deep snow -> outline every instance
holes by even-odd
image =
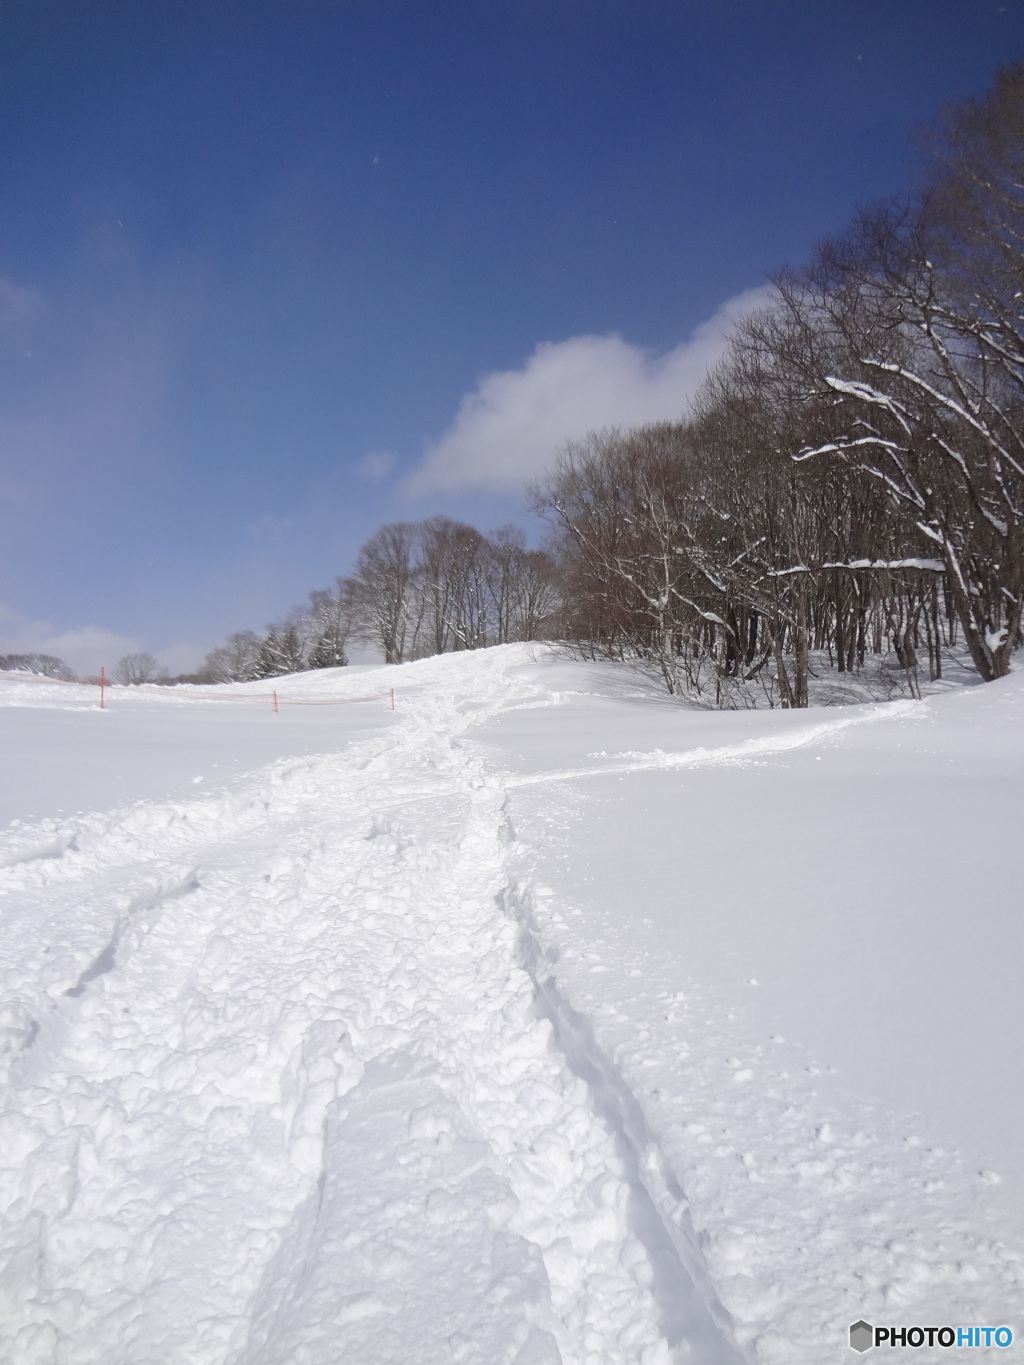
[[[263,684],[213,689],[114,689],[100,714],[94,689],[0,681],[0,741],[9,759],[0,860],[5,1101],[0,1126],[1,1359],[22,1362],[481,1362],[823,1362],[846,1359],[850,1321],[1010,1323],[1020,1340],[1024,1127],[1018,841],[1024,802],[1024,686],[1020,677],[930,700],[797,713],[692,711],[623,667],[568,662],[545,648],[513,646],[389,669],[327,672],[282,680],[278,715]],[[325,707],[286,705],[376,694],[373,701]]]

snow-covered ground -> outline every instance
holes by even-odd
[[[964,1350],[963,1359],[1013,1358],[1024,1286],[1024,1005],[1018,843],[1024,815],[1024,676],[927,700],[799,712],[708,712],[687,708],[624,667],[566,661],[543,647],[513,646],[383,670],[338,670],[281,680],[277,714],[264,684],[212,689],[114,689],[100,713],[95,688],[0,681],[0,744],[7,759],[0,838],[4,1105],[0,1123],[0,1359],[18,1364],[213,1365],[692,1362],[815,1365],[849,1359],[848,1323],[1011,1324],[1014,1350]],[[956,1351],[923,1348],[916,1361],[961,1359]]]

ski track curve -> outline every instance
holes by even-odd
[[[281,762],[224,797],[146,806],[19,833],[0,851],[0,890],[12,894],[12,960],[28,965],[7,987],[1,1017],[10,1087],[0,1122],[1,1256],[0,1357],[26,1365],[222,1365],[453,1360],[524,1365],[665,1365],[674,1360],[729,1365],[740,1358],[698,1263],[660,1221],[630,1129],[627,1095],[614,1104],[593,1056],[572,1043],[581,1034],[537,969],[538,949],[508,867],[513,842],[503,787],[460,736],[472,723],[534,693],[495,662],[474,702],[445,692],[457,675],[437,668],[393,731],[330,756]]]

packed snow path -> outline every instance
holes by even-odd
[[[4,1226],[0,1358],[17,1362],[290,1365],[294,1362],[517,1362],[522,1365],[737,1361],[725,1316],[684,1248],[674,1247],[637,1178],[635,1153],[559,1042],[533,971],[536,954],[507,865],[514,838],[502,789],[459,738],[468,723],[532,690],[495,669],[476,708],[426,689],[395,729],[331,756],[287,761],[224,795],[74,820],[40,842],[9,837],[2,880],[18,910],[8,921],[8,949],[23,969],[4,1002],[10,1093],[0,1129]]]
[[[604,1362],[811,1365],[846,1359],[849,1323],[1013,1323],[1024,1296],[1021,921],[1016,858],[977,852],[1016,849],[1024,816],[1024,676],[924,702],[797,712],[705,713],[677,703],[621,665],[572,662],[543,647],[510,646],[363,674],[343,668],[286,680],[295,708],[275,716],[259,687],[120,690],[103,713],[90,689],[14,681],[0,691],[0,744],[31,766],[0,794],[10,826],[0,831],[0,1360],[17,1365],[287,1365]],[[338,703],[395,683],[398,712]],[[61,813],[129,798],[148,798],[106,814]],[[1009,1357],[995,1347],[971,1353],[980,1363]]]

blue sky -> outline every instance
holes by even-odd
[[[5,0],[0,30],[0,650],[48,647],[85,669],[143,647],[184,669],[232,629],[259,628],[350,565],[357,546],[381,522],[447,512],[489,528],[511,519],[524,523],[521,477],[542,470],[558,441],[604,423],[676,416],[719,343],[720,329],[777,265],[803,259],[817,239],[842,227],[857,204],[908,187],[918,166],[912,133],[945,102],[984,92],[997,63],[1024,55],[1024,0],[473,0],[280,0]]]

